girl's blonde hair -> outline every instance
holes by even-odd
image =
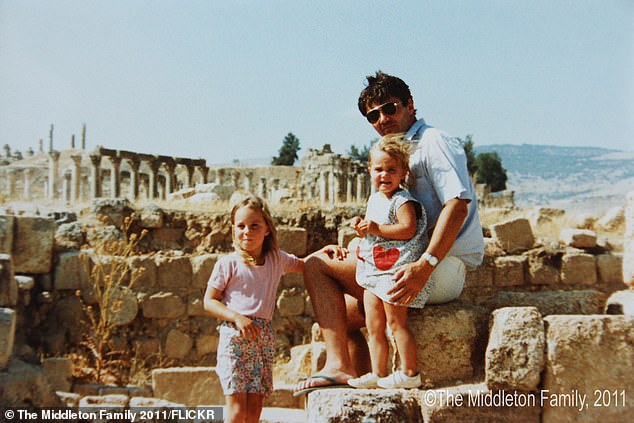
[[[368,158],[368,167],[371,167],[373,153],[384,152],[398,161],[402,166],[405,172],[403,181],[401,183],[405,188],[410,171],[409,160],[412,149],[411,145],[403,141],[405,133],[398,133],[396,134],[391,134],[383,136],[379,141],[374,144],[370,150]]]
[[[269,233],[264,239],[262,251],[264,257],[268,252],[278,250],[277,232],[270,212],[265,202],[257,196],[249,195],[232,207],[230,220],[232,227],[232,238],[235,251],[239,254],[245,263],[255,265],[256,261],[255,258],[250,255],[245,251],[241,249],[235,239],[235,231],[233,227],[235,223],[235,215],[238,210],[244,207],[248,207],[256,211],[260,212],[268,228]]]

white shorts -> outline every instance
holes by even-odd
[[[435,282],[426,304],[439,304],[448,302],[457,299],[463,290],[466,274],[466,269],[463,261],[453,256],[447,256],[436,267],[430,277]]]

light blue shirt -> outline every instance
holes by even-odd
[[[410,167],[412,172],[413,180],[410,184],[410,193],[421,202],[427,215],[430,238],[444,204],[451,199],[456,198],[468,200],[468,214],[456,240],[447,255],[456,257],[462,260],[468,269],[472,269],[481,263],[484,255],[484,244],[481,224],[479,219],[476,193],[468,174],[464,148],[460,141],[437,129],[426,124],[424,120],[420,119],[411,126],[404,139],[408,141],[418,141],[410,157]]]

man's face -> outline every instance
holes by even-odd
[[[392,97],[386,101],[370,104],[366,111],[366,114],[374,110],[374,114],[378,113],[378,120],[371,124],[380,135],[383,136],[390,134],[407,132],[416,120],[414,106],[411,98],[405,107],[397,97]],[[391,104],[396,103],[394,114],[389,114]]]

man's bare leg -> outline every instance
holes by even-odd
[[[329,377],[339,383],[346,383],[349,379],[358,375],[357,369],[359,363],[364,360],[369,368],[369,354],[365,340],[359,330],[364,324],[364,320],[362,304],[363,290],[355,281],[356,257],[352,254],[348,255],[344,260],[340,260],[335,257],[329,257],[326,253],[313,256],[307,260],[304,271],[304,281],[310,297],[323,336],[327,351],[326,362],[319,374]],[[332,382],[322,378],[309,379],[298,384],[296,390],[331,384]]]

